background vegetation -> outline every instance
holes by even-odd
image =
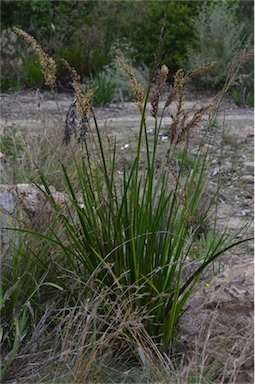
[[[185,66],[186,69],[193,69],[196,65],[215,59],[218,63],[212,72],[197,81],[203,89],[216,89],[221,88],[225,74],[222,68],[228,68],[231,55],[242,46],[245,37],[253,33],[253,1],[219,1],[212,3],[205,1],[97,1],[48,1],[26,0],[20,1],[2,0],[1,5],[1,78],[1,91],[20,89],[24,87],[43,87],[43,82],[38,63],[32,52],[25,53],[23,44],[10,32],[13,26],[19,27],[35,37],[58,62],[58,88],[65,91],[69,84],[68,75],[59,62],[60,57],[64,57],[77,71],[84,78],[91,78],[100,90],[94,99],[97,104],[116,100],[116,96],[121,97],[118,73],[114,71],[114,52],[131,61],[137,68],[152,67],[156,56],[160,57],[159,65],[164,63],[170,68],[169,77],[170,82],[178,68]],[[253,86],[253,62],[252,59],[246,68],[250,79],[245,85],[247,95]],[[234,93],[235,99],[241,103],[247,103],[248,96],[243,102],[240,95],[244,87],[239,84]],[[124,89],[124,99],[130,99],[132,94]],[[117,79],[117,84],[111,83],[113,78]],[[14,58],[14,51],[19,54]]]

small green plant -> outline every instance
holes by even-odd
[[[113,100],[115,91],[115,86],[113,80],[103,72],[99,72],[99,73],[90,79],[89,83],[90,87],[94,89],[93,102],[94,105],[97,106],[104,104],[110,103]]]
[[[254,83],[252,79],[247,78],[239,79],[239,80],[236,85],[232,87],[230,91],[231,95],[238,106],[243,107],[254,107]]]

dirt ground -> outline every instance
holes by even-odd
[[[246,222],[250,224],[244,237],[251,237],[253,233],[254,179],[254,162],[253,158],[254,148],[254,110],[250,108],[238,108],[229,97],[222,105],[215,124],[209,129],[206,121],[191,134],[190,141],[191,152],[195,151],[203,136],[207,131],[207,141],[204,147],[212,158],[212,165],[209,171],[209,190],[216,190],[219,180],[222,185],[219,195],[218,204],[218,227],[223,230],[227,224],[230,232],[236,230],[242,223]],[[22,91],[17,93],[1,94],[1,115],[0,119],[1,129],[1,137],[10,129],[36,133],[39,121],[42,125],[47,121],[48,126],[54,129],[57,124],[64,124],[65,117],[72,100],[72,94],[59,94],[54,96],[49,93],[42,93],[35,91]],[[135,144],[139,127],[140,116],[135,103],[120,103],[94,108],[100,126],[105,128],[110,135],[116,139],[119,156],[124,158],[129,156]],[[161,139],[159,149],[161,153],[166,153],[169,145],[166,135],[168,125],[171,120],[171,116],[174,111],[174,106],[166,111],[162,126]],[[212,96],[193,95],[189,94],[185,105],[188,109],[195,101],[199,104],[205,104],[212,101]],[[253,242],[252,240],[235,253],[234,258],[246,257],[253,253]],[[154,120],[148,111],[146,120],[148,133],[153,132]],[[2,145],[1,161],[7,164],[5,157],[5,150]],[[159,107],[164,107],[162,102]]]

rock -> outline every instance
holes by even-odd
[[[241,134],[247,137],[253,137],[254,135],[254,127],[250,125],[246,125],[241,127],[240,126],[240,130]]]
[[[52,207],[44,193],[45,189],[43,186],[38,187],[32,184],[18,184],[14,185],[0,185],[0,208],[8,213],[13,214],[15,208],[19,205],[21,206],[26,214],[33,218],[33,217],[52,212]],[[66,195],[62,193],[56,191],[54,187],[50,186],[49,188],[53,198],[55,202],[61,205],[65,205],[68,200]]]
[[[182,351],[193,353],[196,349],[200,355],[204,352],[205,357],[210,361],[210,359],[225,368],[225,382],[242,383],[246,383],[253,382],[253,347],[254,301],[253,262],[252,258],[247,258],[246,261],[240,262],[232,267],[228,267],[223,273],[215,277],[211,281],[204,283],[204,287],[190,297],[178,322],[176,330],[180,341],[177,345],[176,348]]]
[[[214,153],[215,151],[215,147],[213,145],[209,144],[204,144],[201,150],[203,154],[204,153],[206,154],[209,153]]]
[[[225,130],[225,135],[224,140],[225,138],[225,144],[236,145],[237,145],[248,142],[250,139],[251,141],[254,134],[254,127],[250,125],[238,126],[233,127],[232,125],[226,125]]]
[[[244,175],[239,178],[239,179],[241,182],[250,183],[254,183],[254,176],[250,175]]]
[[[12,231],[1,229],[4,228],[12,228],[19,227],[22,222],[22,227],[31,226],[31,222],[39,226],[42,225],[46,226],[50,223],[52,211],[52,206],[48,200],[48,199],[40,189],[34,185],[30,184],[18,184],[14,185],[0,185],[0,221],[1,235],[0,240],[1,244],[2,258],[1,263],[9,253],[11,242],[17,243],[19,234]],[[57,192],[54,187],[50,187],[51,192],[55,202],[59,204],[63,208],[68,205],[68,198],[62,193]],[[41,189],[45,189],[42,185]]]
[[[243,165],[245,168],[254,172],[254,162],[250,161],[247,161],[243,163]]]
[[[244,137],[248,138],[252,138],[254,135],[254,129],[253,125],[247,125],[249,124],[243,125],[239,124],[234,126],[234,128],[232,124],[227,124],[225,128],[225,133],[226,133],[230,135]]]

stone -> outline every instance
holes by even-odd
[[[225,144],[236,145],[242,144],[252,140],[252,139],[254,135],[254,127],[250,125],[239,126],[235,126],[229,125],[227,124],[225,128],[225,134],[224,136]]]
[[[202,153],[214,153],[215,151],[215,147],[213,145],[209,144],[204,144],[202,148]]]
[[[239,178],[239,179],[241,182],[250,183],[254,183],[254,176],[252,175],[244,175]]]
[[[254,135],[254,126],[249,125],[245,125],[241,127],[240,126],[240,130],[241,134],[247,137],[253,137]]]
[[[234,128],[232,124],[227,124],[225,128],[225,133],[229,135],[244,137],[248,138],[252,138],[254,135],[254,126],[246,124],[247,125],[238,125],[240,124],[234,126]]]
[[[247,161],[243,163],[243,167],[254,172],[254,162],[250,161]]]
[[[246,383],[253,382],[253,345],[254,323],[254,266],[252,258],[247,258],[246,260],[242,260],[237,264],[233,266],[229,266],[222,274],[214,277],[209,281],[204,281],[202,286],[198,291],[191,295],[186,304],[183,313],[178,321],[176,329],[179,341],[176,346],[177,350],[187,353],[193,353],[196,349],[200,355],[203,351],[208,360],[217,361],[223,367],[225,367],[225,382]],[[238,380],[233,376],[234,372],[238,376]]]
[[[18,240],[19,234],[9,230],[4,230],[3,228],[31,227],[31,223],[32,223],[38,226],[42,225],[47,226],[51,222],[52,206],[43,192],[44,188],[43,186],[38,187],[32,184],[17,184],[15,185],[0,185],[0,226],[1,232],[0,241],[2,257],[1,262],[5,259],[9,252],[12,240],[16,244]],[[54,187],[49,187],[55,202],[59,204],[62,209],[68,206],[68,200],[66,195],[56,191]]]

